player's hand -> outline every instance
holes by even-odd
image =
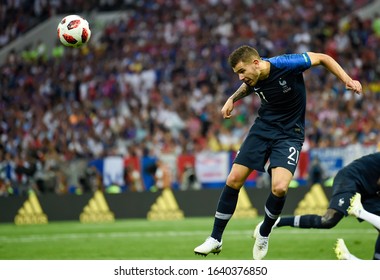
[[[223,118],[227,119],[231,118],[232,115],[231,114],[234,108],[234,104],[232,99],[230,98],[228,98],[226,102],[223,107],[222,106],[221,112],[223,116]]]
[[[356,80],[350,80],[350,81],[346,83],[346,89],[351,90],[358,94],[361,94],[362,92],[362,86],[360,82]]]

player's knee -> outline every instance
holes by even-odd
[[[226,182],[226,184],[232,188],[236,189],[240,189],[241,187],[244,183],[244,178],[237,172],[231,172],[228,176]]]
[[[286,195],[288,189],[288,185],[285,183],[281,182],[277,182],[272,185],[272,192],[275,196],[280,197],[282,197]]]

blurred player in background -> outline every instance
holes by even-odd
[[[372,154],[367,155],[355,160],[339,171],[334,179],[332,196],[328,208],[323,216],[315,215],[305,215],[285,217],[281,217],[275,222],[275,227],[288,226],[302,228],[308,228],[329,229],[334,227],[341,221],[343,217],[349,214],[357,217],[359,221],[365,220],[373,225],[378,230],[379,234],[375,245],[375,249],[373,259],[380,260],[380,151]],[[350,253],[346,247],[343,239],[338,239],[335,249],[338,259],[358,259]]]
[[[265,216],[263,221],[256,226],[255,233],[256,240],[253,249],[253,259],[263,259],[267,253],[269,237],[272,227],[282,211],[286,198],[287,191],[297,166],[300,152],[304,141],[305,127],[306,91],[303,76],[303,72],[314,66],[322,65],[337,77],[345,84],[346,88],[358,93],[362,92],[361,82],[352,79],[333,58],[326,54],[309,52],[300,54],[290,54],[269,58],[261,58],[257,50],[249,46],[244,45],[233,51],[228,60],[231,67],[243,83],[227,100],[221,110],[223,117],[227,119],[231,118],[235,102],[253,93],[260,97],[261,105],[257,117],[241,147],[235,159],[218,202],[212,232],[205,242],[194,249],[194,253],[206,256],[210,253],[219,254],[222,248],[222,235],[228,222],[231,218],[237,205],[239,191],[250,173],[254,170],[265,172],[265,165],[269,159],[268,172],[271,176],[271,191],[265,205]]]

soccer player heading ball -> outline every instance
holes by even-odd
[[[235,102],[254,92],[261,100],[261,105],[257,117],[241,147],[234,161],[217,206],[212,233],[204,243],[194,249],[194,253],[206,256],[210,253],[218,254],[222,249],[222,236],[228,222],[234,213],[237,203],[239,191],[250,173],[254,170],[265,172],[264,167],[269,159],[270,164],[267,170],[271,177],[271,190],[265,205],[265,216],[263,221],[256,226],[255,233],[256,240],[253,249],[253,259],[262,259],[267,255],[269,238],[272,227],[281,213],[285,202],[289,184],[292,179],[297,166],[300,152],[304,141],[305,129],[306,91],[303,76],[303,72],[312,67],[322,65],[344,83],[346,88],[360,94],[363,90],[360,82],[352,79],[334,59],[328,55],[321,53],[308,52],[300,54],[287,54],[269,58],[261,58],[256,49],[245,44],[232,52],[229,58],[229,64],[242,82],[241,86],[228,98],[221,110],[222,116],[226,118],[231,118]]]

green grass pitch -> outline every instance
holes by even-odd
[[[232,219],[229,223],[223,237],[223,251],[218,255],[209,254],[206,258],[194,255],[193,249],[204,241],[211,231],[213,221],[213,217],[204,218],[187,218],[177,221],[150,221],[142,219],[130,220],[118,220],[113,223],[95,224],[82,224],[78,222],[51,222],[46,225],[36,225],[18,226],[11,224],[0,224],[0,260],[7,260],[201,260],[251,260],[254,240],[251,236],[255,225],[260,221],[261,217],[253,219]],[[350,251],[358,257],[367,260],[372,259],[377,232],[371,225],[365,222],[359,223],[354,217],[346,217],[335,228],[322,230],[312,229],[298,229],[289,227],[275,229],[271,235],[268,254],[265,260],[332,260],[336,259],[333,248],[337,238],[343,238]]]

